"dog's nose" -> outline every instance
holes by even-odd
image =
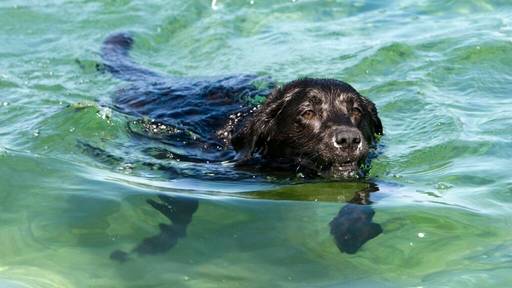
[[[341,129],[335,132],[334,139],[336,145],[342,148],[354,148],[358,146],[361,142],[361,137],[360,133],[356,130],[345,130]]]

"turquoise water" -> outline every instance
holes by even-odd
[[[215,11],[207,0],[167,1],[76,1],[66,0],[20,1],[0,1],[0,165],[0,287],[505,287],[512,283],[512,159],[512,3],[508,1],[376,1],[263,1],[218,1]],[[385,130],[378,158],[373,161],[369,177],[381,190],[372,195],[376,221],[385,231],[353,255],[339,253],[329,233],[328,224],[357,184],[339,184],[339,191],[319,182],[289,189],[271,181],[218,181],[189,178],[169,179],[166,175],[143,166],[130,157],[127,117],[97,105],[124,84],[96,70],[101,41],[113,31],[132,31],[137,41],[132,56],[145,65],[172,75],[186,76],[252,73],[269,75],[281,83],[302,76],[327,77],[345,80],[377,104]],[[140,256],[121,264],[108,258],[115,249],[127,250],[158,231],[158,224],[169,221],[145,202],[160,193],[193,196],[201,202],[186,235],[171,251],[153,256]],[[98,161],[89,156],[78,143],[85,141],[120,157],[117,161]],[[320,196],[306,197],[308,190]],[[278,188],[279,193],[263,193]]]

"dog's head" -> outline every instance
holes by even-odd
[[[367,158],[371,146],[375,141],[375,135],[383,134],[383,129],[374,104],[368,99],[362,96],[351,86],[341,81],[326,79],[311,79],[307,78],[294,81],[274,90],[266,102],[245,124],[231,140],[234,148],[239,154],[239,161],[245,161],[257,154],[267,162],[286,163],[325,177],[351,177],[359,174],[360,168]]]

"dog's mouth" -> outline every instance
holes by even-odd
[[[334,163],[328,166],[314,167],[308,167],[316,172],[313,173],[324,178],[348,179],[360,178],[364,176],[359,164],[357,160],[356,162]]]
[[[358,162],[335,163],[326,169],[320,171],[319,173],[322,177],[331,178],[358,178],[362,176]]]
[[[308,175],[313,177],[318,176],[324,178],[347,179],[351,179],[364,177],[364,171],[361,160],[354,159],[349,161],[341,162],[319,163],[304,159],[301,159],[300,163],[301,169],[304,172]]]

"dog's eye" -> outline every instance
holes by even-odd
[[[316,113],[312,110],[308,110],[304,111],[301,115],[301,117],[307,120],[312,120],[316,117]]]
[[[352,110],[352,115],[354,116],[358,116],[358,117],[362,115],[362,111],[361,109],[357,107],[353,107]]]

